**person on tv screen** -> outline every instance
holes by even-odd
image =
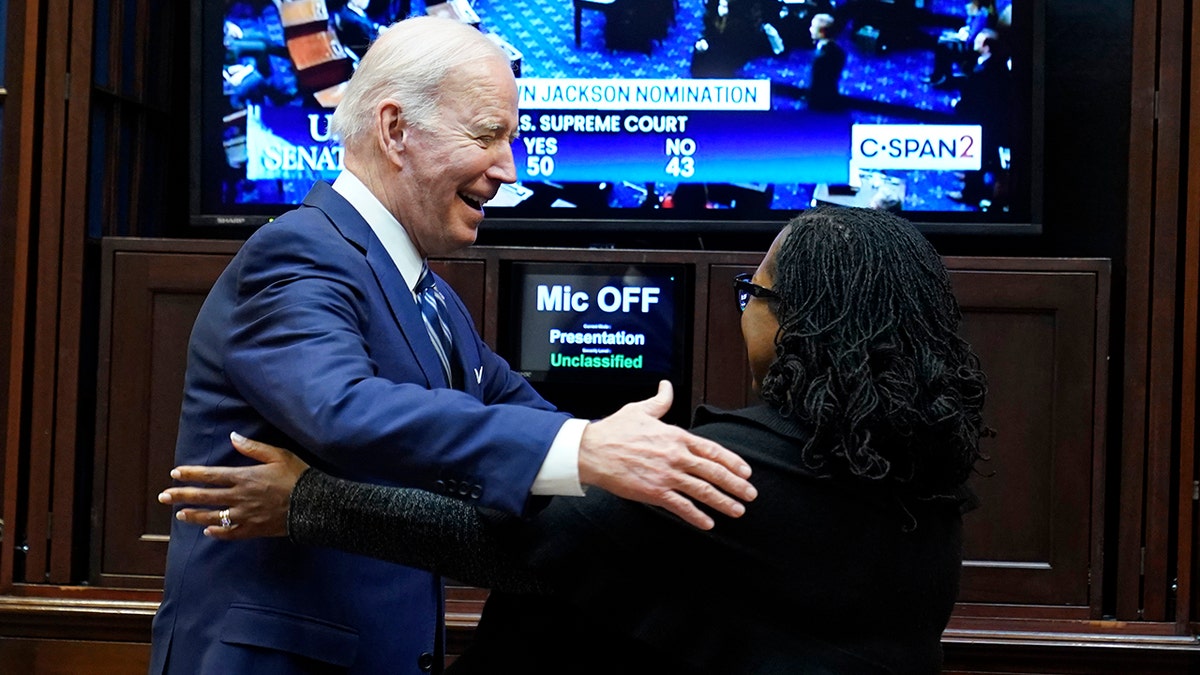
[[[981,30],[996,29],[998,22],[998,14],[995,0],[970,0],[965,6],[965,24],[955,31],[946,31],[939,37],[934,50],[933,69],[926,81],[934,87],[943,87],[952,86],[958,82],[955,71],[956,67],[962,71],[957,77],[961,77],[970,71],[974,55],[973,51],[976,39]]]
[[[976,36],[974,49],[978,59],[963,82],[959,99],[955,102],[955,114],[968,123],[979,124],[981,128],[980,159],[980,170],[965,172],[963,190],[948,193],[952,199],[975,206],[1000,207],[1005,195],[1000,149],[1010,144],[1008,119],[1004,113],[1011,95],[1011,75],[999,35],[996,31],[985,29]]]
[[[382,31],[385,28],[368,15],[367,10],[371,0],[347,0],[346,4],[333,15],[333,23],[342,44],[353,51],[357,57],[361,57]]]
[[[529,514],[544,504],[544,495],[581,495],[585,485],[667,508],[698,528],[712,527],[714,515],[739,516],[755,494],[746,463],[721,445],[660,421],[673,399],[669,389],[597,421],[576,419],[557,411],[483,342],[464,304],[446,281],[429,271],[428,256],[445,256],[473,243],[488,200],[516,177],[512,148],[518,120],[516,83],[506,54],[479,31],[455,20],[421,17],[396,23],[373,43],[348,84],[330,126],[344,146],[344,170],[333,184],[317,182],[300,205],[252,234],[211,289],[192,328],[176,451],[179,464],[235,465],[246,461],[227,444],[229,428],[274,443],[303,449],[306,462],[344,478],[427,489],[510,514]],[[177,522],[170,535],[162,603],[154,619],[150,673],[419,673],[439,662],[442,649],[442,580],[435,574],[274,538],[222,545]]]
[[[930,245],[907,221],[883,210],[825,207],[804,212],[780,232],[756,271],[736,277],[736,299],[753,382],[762,402],[732,412],[701,406],[692,431],[742,453],[752,466],[760,494],[739,520],[721,517],[710,532],[689,527],[668,513],[593,490],[582,500],[555,499],[532,519],[512,518],[432,494],[339,480],[305,464],[289,452],[235,436],[240,451],[263,464],[237,468],[178,466],[172,475],[211,487],[171,487],[159,500],[189,505],[176,516],[217,540],[286,535],[297,544],[328,546],[429,568],[492,590],[471,646],[446,671],[452,673],[936,673],[942,664],[940,638],[956,599],[962,558],[962,514],[977,502],[966,482],[979,458],[986,381],[976,356],[959,334],[960,313],[943,263]],[[222,527],[216,508],[227,508],[237,527]]]
[[[836,25],[834,17],[829,14],[816,14],[810,24],[810,34],[815,44],[815,49],[810,68],[809,88],[807,98],[810,109],[826,111],[836,110],[842,108],[842,99],[839,89],[839,84],[846,61],[846,55],[844,49],[834,41],[836,34]]]

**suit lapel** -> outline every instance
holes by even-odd
[[[349,241],[362,251],[388,305],[398,329],[413,353],[415,362],[424,374],[429,387],[449,387],[446,378],[422,317],[410,290],[386,250],[361,215],[327,183],[317,182],[306,197],[303,203],[320,209],[327,214],[335,228]]]

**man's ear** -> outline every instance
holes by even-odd
[[[408,137],[409,126],[403,116],[403,112],[399,103],[393,100],[388,99],[381,102],[376,108],[375,120],[376,124],[376,137],[382,154],[398,166],[402,165]]]

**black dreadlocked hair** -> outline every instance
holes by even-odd
[[[776,337],[776,357],[761,385],[761,398],[812,433],[801,451],[805,466],[827,475],[852,475],[864,479],[894,481],[921,495],[944,494],[966,481],[980,455],[979,438],[993,433],[983,425],[981,414],[987,383],[976,355],[958,333],[961,312],[942,261],[934,249],[908,221],[882,210],[838,207],[808,209],[789,223],[790,231],[779,246],[772,269],[773,289],[781,298],[773,305],[781,327]]]

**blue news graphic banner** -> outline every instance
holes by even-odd
[[[584,182],[623,180],[637,182],[670,181],[679,182],[846,183],[849,171],[851,126],[847,119],[799,111],[791,114],[744,112],[588,112],[523,110],[520,119],[520,136],[513,151],[521,179]]]
[[[329,127],[330,112],[308,110],[297,107],[274,107],[253,105],[248,107],[246,145],[247,149],[247,178],[254,180],[279,179],[334,180],[343,168],[342,160],[343,148],[331,138]]]
[[[724,111],[589,111],[521,109],[519,137],[513,147],[514,158],[521,181],[600,182],[618,180],[639,182],[804,183],[846,183],[850,171],[851,126],[846,118],[801,111],[788,114],[763,114],[754,110]],[[250,106],[247,124],[247,177],[252,180],[333,180],[342,169],[342,148],[329,136],[329,113],[293,107]]]
[[[847,116],[806,111],[771,111],[769,82],[762,80],[553,80],[525,78],[518,81],[519,101],[518,138],[512,149],[520,181],[599,182],[613,181],[687,183],[845,184],[860,169],[979,170],[982,147],[979,125],[852,124]],[[342,149],[329,135],[330,112],[293,107],[249,106],[247,124],[247,177],[253,180],[333,180],[342,168]]]

